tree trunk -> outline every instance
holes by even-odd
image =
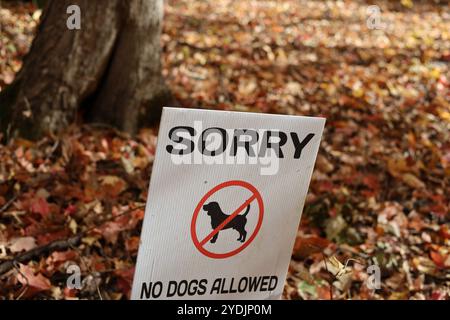
[[[161,106],[171,98],[161,75],[160,50],[159,44],[163,11],[163,0],[50,0],[44,11],[41,23],[29,54],[25,59],[23,67],[13,84],[0,94],[0,125],[7,138],[18,136],[34,139],[46,134],[56,134],[75,121],[82,115],[86,120],[110,124],[133,134],[139,126],[145,125],[159,118]],[[81,10],[81,30],[69,30],[66,23],[69,16],[66,12],[67,8],[75,3]]]

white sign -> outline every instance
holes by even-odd
[[[162,116],[155,161],[153,167],[131,299],[279,299],[282,293],[293,246],[325,122],[323,118],[170,108],[165,108]]]

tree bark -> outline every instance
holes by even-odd
[[[139,126],[145,125],[159,118],[161,106],[171,98],[161,74],[160,51],[159,43],[163,11],[163,0],[50,0],[44,10],[43,17],[29,54],[25,58],[23,67],[12,84],[0,94],[0,125],[7,138],[18,136],[35,139],[47,134],[56,134],[83,116],[85,120],[110,124],[133,134]],[[81,30],[69,30],[65,24],[69,16],[66,12],[68,6],[77,4],[81,10]]]

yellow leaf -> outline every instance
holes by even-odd
[[[361,88],[356,88],[358,89],[354,89],[353,88],[352,93],[355,98],[360,98],[364,96],[364,90]]]
[[[99,239],[95,237],[85,237],[83,238],[82,239],[82,243],[87,244],[85,245],[91,246]]]
[[[433,68],[429,73],[430,77],[434,79],[439,79],[441,74],[440,70],[437,68]]]
[[[73,232],[71,233],[76,234],[77,230],[77,222],[73,219],[71,219],[69,223],[69,229]]]
[[[450,122],[450,112],[445,111],[441,110],[439,111],[439,115],[442,119],[447,121]]]
[[[406,7],[408,8],[412,8],[413,6],[413,4],[412,0],[401,0],[401,4]]]

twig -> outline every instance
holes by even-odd
[[[345,263],[344,270],[348,267],[348,263],[351,261],[353,261],[355,263],[359,264],[363,266],[366,266],[366,264],[358,260],[353,258],[348,258],[350,259],[347,259]]]
[[[2,213],[7,210],[12,203],[17,199],[17,195],[14,195],[11,199],[6,202],[0,209],[0,213]]]
[[[19,295],[15,300],[20,300],[27,291],[29,287],[29,281],[28,277],[27,277],[20,271],[20,267],[18,266],[18,262],[14,261],[13,266],[21,276],[25,279],[26,283],[26,284],[23,289]]]

